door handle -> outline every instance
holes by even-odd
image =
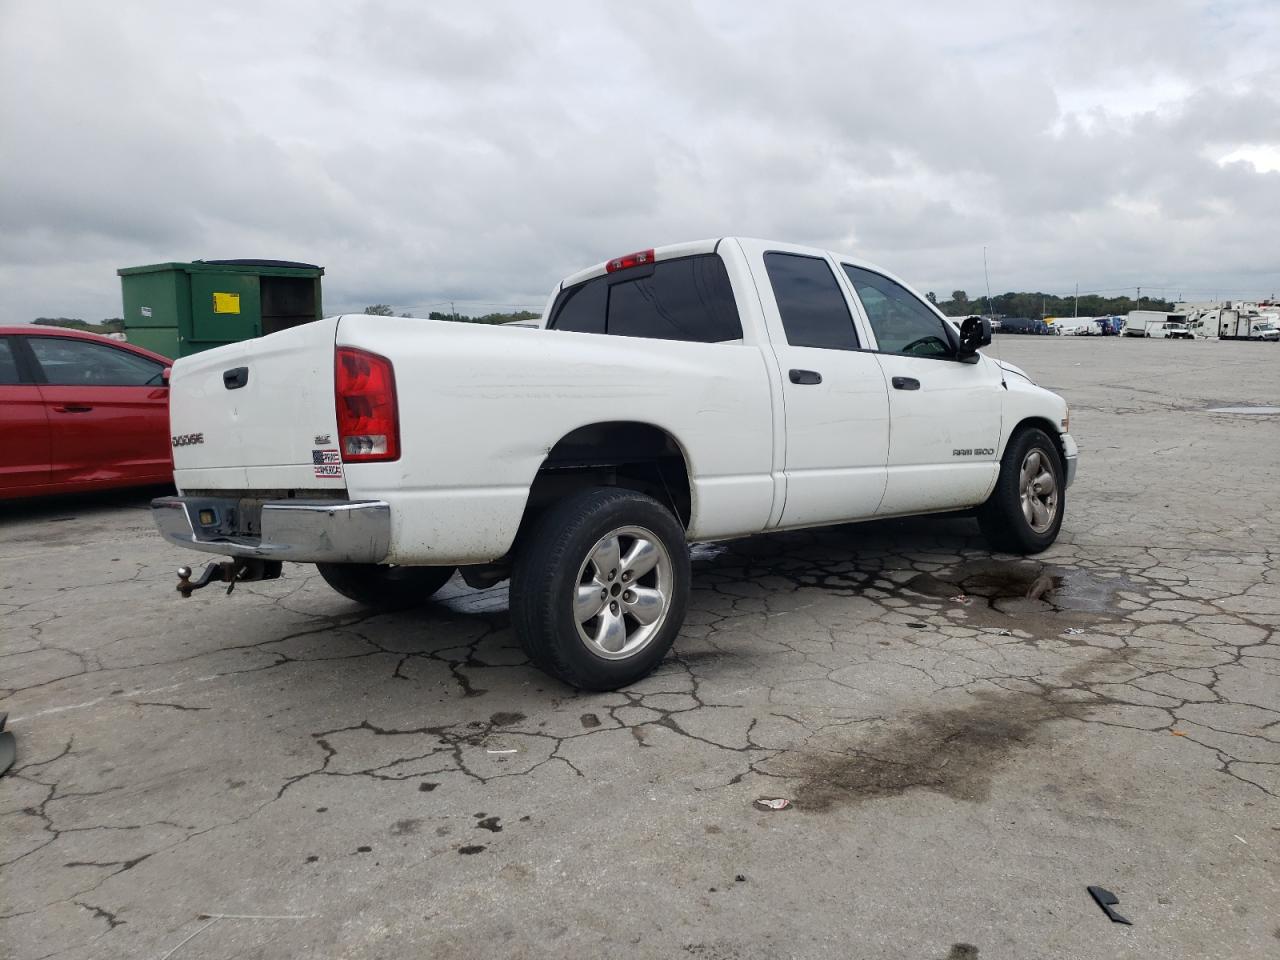
[[[822,380],[821,374],[815,371],[799,369],[791,369],[789,372],[789,379],[793,384],[804,385],[812,385],[821,384]]]
[[[891,381],[894,388],[900,390],[920,390],[920,381],[914,378],[894,376]]]
[[[237,389],[243,387],[247,384],[249,373],[248,367],[239,367],[226,370],[223,373],[223,379],[224,387],[229,390]]]
[[[79,404],[64,404],[53,408],[55,412],[64,413],[77,413],[92,412],[93,406]]]

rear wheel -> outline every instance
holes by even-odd
[[[511,621],[527,654],[536,665],[572,686],[590,690],[611,690],[636,682],[652,671],[668,652],[682,624],[689,590],[689,555],[683,527],[668,509],[649,496],[625,489],[599,488],[578,492],[548,510],[531,529],[516,558],[511,584]]]
[[[998,549],[1013,553],[1030,554],[1044,551],[1057,539],[1065,508],[1064,474],[1061,457],[1053,440],[1042,430],[1030,427],[1015,435],[1008,443],[994,491],[978,512],[978,520],[984,535]]]
[[[323,579],[336,591],[347,598],[363,605],[378,609],[401,609],[423,604],[451,579],[455,568],[364,564],[316,563],[317,569]]]

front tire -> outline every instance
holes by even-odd
[[[455,567],[396,566],[374,564],[316,563],[317,570],[328,585],[344,597],[371,608],[385,610],[403,609],[423,604],[428,600],[452,578]]]
[[[983,533],[996,549],[1011,553],[1032,554],[1046,550],[1057,538],[1065,511],[1066,499],[1062,458],[1054,441],[1041,429],[1028,428],[1012,437],[1005,451],[995,488],[985,504],[978,510],[978,520]]]
[[[594,691],[614,690],[644,678],[664,659],[683,623],[689,590],[690,563],[684,528],[671,511],[651,497],[627,489],[599,488],[580,491],[553,506],[532,526],[517,555],[510,588],[512,625],[531,662],[571,686]]]

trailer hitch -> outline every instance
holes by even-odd
[[[184,566],[177,569],[178,583],[176,589],[185,598],[189,598],[194,591],[204,588],[213,582],[224,582],[228,584],[226,592],[229,596],[237,582],[250,582],[276,579],[281,576],[283,562],[253,558],[233,558],[227,561],[209,563],[197,579],[192,581],[192,568]]]

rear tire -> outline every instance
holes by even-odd
[[[623,488],[595,488],[581,491],[552,506],[533,524],[518,552],[511,580],[510,603],[513,628],[531,662],[571,686],[594,691],[616,690],[644,678],[664,659],[683,623],[689,590],[690,563],[684,528],[669,509],[651,497]]]
[[[1017,433],[1010,439],[1002,460],[1000,472],[993,492],[977,513],[982,532],[996,549],[1011,553],[1032,554],[1046,550],[1057,539],[1066,507],[1065,473],[1060,453],[1054,441],[1041,429],[1028,428]]]
[[[454,567],[397,566],[372,564],[316,563],[317,570],[328,585],[344,597],[368,607],[385,610],[402,609],[420,605],[426,602],[453,577]]]

